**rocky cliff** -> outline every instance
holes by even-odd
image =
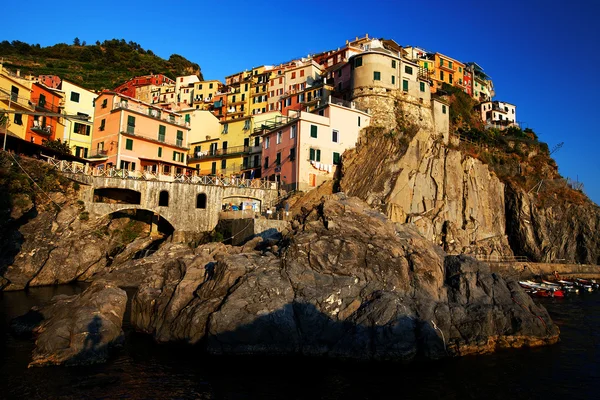
[[[357,196],[383,212],[393,221],[411,224],[424,236],[450,253],[464,253],[473,255],[526,256],[533,261],[551,262],[561,258],[564,262],[597,264],[600,260],[600,232],[596,229],[600,221],[600,209],[584,196],[568,186],[558,174],[556,166],[546,151],[540,150],[538,145],[529,147],[509,142],[509,146],[499,147],[484,143],[466,147],[456,134],[446,138],[436,133],[434,117],[430,108],[424,105],[388,100],[384,108],[387,115],[396,115],[395,121],[387,121],[386,125],[366,128],[356,148],[346,152],[343,157],[343,173],[340,185],[342,191],[352,196]],[[529,190],[540,181],[544,181],[541,193]],[[381,104],[371,101],[368,106],[381,108]]]
[[[343,176],[340,189],[351,196],[357,196],[386,214],[392,221],[413,224],[422,235],[451,253],[484,254],[512,254],[506,234],[504,185],[481,161],[468,156],[446,144],[442,136],[434,134],[434,121],[429,108],[417,105],[405,104],[392,111],[412,123],[413,135],[398,128],[364,129],[362,137],[356,148],[345,153],[343,159]]]
[[[559,332],[543,308],[538,307],[517,285],[491,273],[486,265],[465,257],[446,257],[445,253],[405,225],[394,224],[359,200],[338,194],[325,199],[294,224],[294,230],[284,247],[255,251],[250,245],[236,253],[226,252],[224,245],[207,245],[196,248],[194,256],[182,255],[169,261],[143,282],[133,300],[132,323],[137,329],[153,335],[158,341],[183,341],[201,344],[207,351],[217,354],[299,354],[337,357],[408,360],[420,354],[433,358],[487,352],[506,347],[536,346],[556,342]]]

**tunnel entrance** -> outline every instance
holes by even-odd
[[[101,188],[94,190],[94,197],[93,201],[96,203],[125,204],[139,205],[141,201],[141,196],[140,192],[128,189],[112,188]]]

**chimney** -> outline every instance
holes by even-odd
[[[16,74],[17,77],[20,77],[20,71],[21,70],[17,69]]]
[[[367,32],[366,35],[367,40],[369,37]]]

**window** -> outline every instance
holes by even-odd
[[[309,157],[310,161],[313,161],[320,162],[320,156],[321,151],[318,149],[309,148]]]
[[[266,137],[264,140],[264,148],[267,149],[269,148],[270,142],[270,137]]]
[[[254,146],[258,147],[260,144],[260,139],[258,136],[254,138]]]
[[[281,152],[277,152],[276,156],[275,165],[278,166],[281,164]]]
[[[318,134],[318,127],[315,125],[311,125],[311,128],[310,137],[315,138],[317,138]]]
[[[304,70],[300,70],[300,77],[304,77]]]
[[[278,131],[276,138],[276,142],[277,144],[281,144],[282,138],[282,133],[283,133],[282,131]]]
[[[444,66],[444,60],[442,59],[440,59],[440,66]]]
[[[227,161],[226,159],[222,159],[221,162],[221,169],[222,171],[226,169],[227,166],[226,161]]]
[[[102,118],[101,123],[99,127],[99,131],[104,131],[105,129],[105,125],[106,121],[107,120],[103,119]]]
[[[411,75],[413,74],[413,68],[409,66],[405,66],[405,73]]]
[[[14,123],[17,125],[21,125],[23,124],[22,119],[22,114],[19,114],[15,113],[14,116]]]
[[[158,140],[159,141],[164,142],[165,140],[166,131],[166,127],[162,125],[159,125]]]
[[[354,61],[354,67],[357,68],[362,66],[362,57],[356,57]]]
[[[408,80],[404,79],[402,83],[402,90],[406,92],[409,90],[409,84]]]
[[[381,76],[379,71],[374,71],[373,75],[373,79],[377,81],[381,80]]]
[[[101,105],[101,108],[106,108],[107,106],[107,99],[104,99]]]
[[[216,175],[216,174],[217,166],[216,168],[217,163],[216,162],[212,162],[211,167],[211,173],[212,175]]]
[[[461,74],[462,72],[462,67],[458,66],[460,67],[458,69]]]
[[[168,191],[162,191],[159,193],[159,197],[158,206],[167,207],[168,207],[169,203],[169,195]],[[169,168],[168,169],[168,170],[169,171],[164,173],[170,173],[170,167],[165,165],[165,169]]]
[[[440,80],[442,80],[443,82],[444,78],[444,71],[440,71]]]
[[[179,146],[183,146],[183,131],[179,130],[177,130],[177,136],[176,145]]]
[[[442,105],[442,113],[445,114],[446,114],[447,110],[446,105]]]
[[[201,209],[205,209],[206,207],[207,202],[207,198],[206,194],[202,193],[201,193],[197,195],[196,204],[196,208]]]
[[[291,79],[295,79],[296,77],[296,72],[292,72],[291,77]]]
[[[264,167],[266,170],[269,166],[269,157],[265,157],[264,162]]]
[[[295,124],[290,127],[290,139],[292,139],[296,137],[297,129],[297,124],[296,126]]]
[[[250,129],[250,125],[251,121],[250,119],[247,119],[244,124],[243,130],[248,130]]]
[[[392,68],[393,68],[395,69],[397,65],[396,60],[392,60],[391,63]]]
[[[135,117],[133,116],[128,116],[127,125],[127,133],[134,133],[135,127]]]
[[[79,103],[80,98],[80,94],[72,91],[70,95],[70,99],[71,101]]]
[[[332,142],[338,143],[339,141],[339,131],[335,130],[333,130],[332,133]]]
[[[362,117],[358,116],[358,127],[362,126],[361,125],[361,118]]]
[[[12,102],[18,102],[19,92],[19,88],[15,87],[16,86],[11,86],[11,94],[10,98]]]
[[[46,101],[45,95],[41,94],[40,94],[38,103],[39,107],[45,107]]]
[[[213,83],[210,83],[209,85],[209,89],[213,89]]]
[[[425,84],[424,82],[420,82],[420,90],[421,92],[425,92]]]
[[[333,152],[333,164],[338,165],[339,165],[341,160],[340,153],[337,152]]]
[[[199,90],[202,90],[203,85],[201,84],[199,84],[198,87]]]
[[[395,77],[393,74],[391,77],[391,82],[394,86],[395,84]]]
[[[89,136],[90,134],[90,128],[92,128],[88,125],[83,124],[79,123],[74,123],[74,133],[78,133],[77,134]]]
[[[222,133],[225,134],[229,133],[228,132],[228,123],[224,123],[226,124],[223,124],[223,129]]]
[[[448,65],[451,70],[453,67],[453,62],[452,61],[448,61]]]
[[[133,140],[131,139],[126,139],[126,149],[129,150],[133,150]]]
[[[162,156],[162,147],[158,147],[158,157],[161,158]]]
[[[290,148],[289,155],[289,157],[290,161],[294,161],[295,159],[295,155],[296,151],[294,146],[293,148]]]

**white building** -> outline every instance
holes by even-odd
[[[516,106],[510,103],[498,101],[485,101],[479,105],[482,121],[485,122],[487,127],[493,127],[503,129],[510,126],[518,126],[516,118]]]

